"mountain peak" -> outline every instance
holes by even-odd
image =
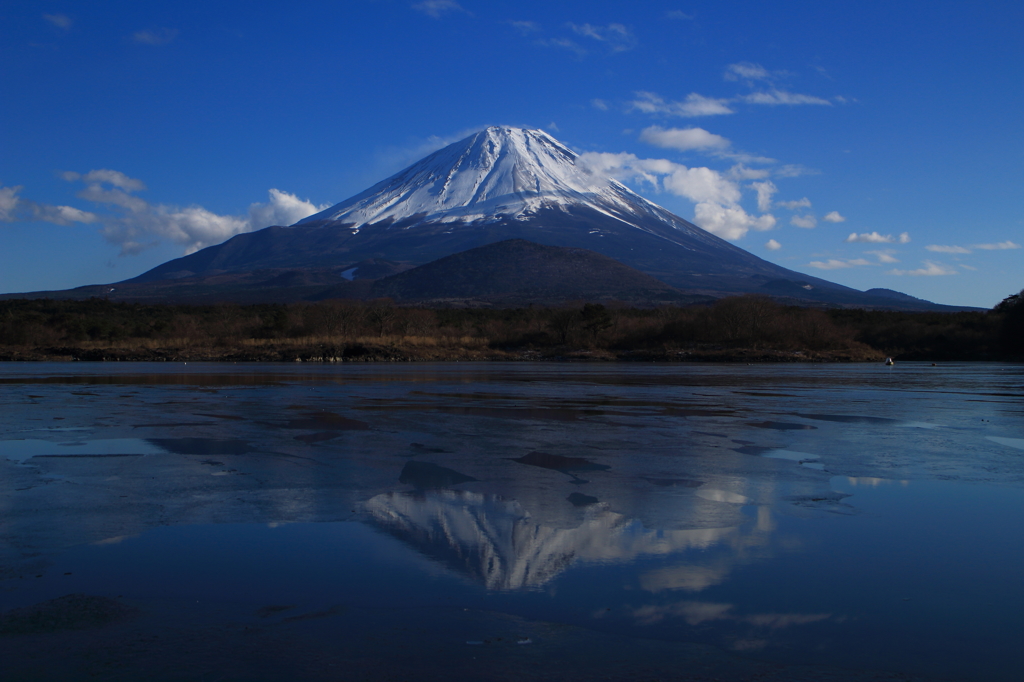
[[[595,175],[577,164],[577,154],[543,130],[500,126],[492,126],[433,153],[404,170],[343,202],[305,219],[298,224],[346,224],[357,230],[364,225],[400,221],[414,216],[432,222],[471,222],[530,215],[543,208],[558,208],[567,204],[604,205],[603,213],[609,208],[628,209],[627,204],[643,200],[615,181]]]

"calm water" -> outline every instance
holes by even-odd
[[[1017,365],[702,365],[450,364],[442,365],[0,364],[0,612],[0,658],[14,679],[341,679],[1020,679],[1024,605],[1024,367]],[[50,601],[70,593],[95,598],[88,609]]]

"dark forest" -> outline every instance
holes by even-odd
[[[84,301],[14,300],[0,301],[0,360],[196,360],[311,361],[505,359],[556,359],[762,361],[876,361],[890,356],[898,360],[1003,360],[1024,358],[1024,302],[1020,294],[1011,296],[990,311],[930,313],[848,309],[813,309],[781,305],[767,297],[749,295],[721,299],[710,305],[648,308],[581,303],[556,307],[528,307],[511,309],[402,307],[385,298],[371,301],[330,300],[317,303],[280,305],[148,305],[93,299]]]

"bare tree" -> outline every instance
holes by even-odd
[[[376,329],[378,333],[378,337],[383,337],[387,331],[389,331],[394,324],[398,311],[394,304],[393,300],[389,298],[382,298],[371,301],[366,308],[366,315],[368,320]]]

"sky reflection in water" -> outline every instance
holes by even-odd
[[[502,365],[382,367],[145,366],[144,371],[56,365],[2,367],[0,609],[24,607],[72,592],[114,597],[184,628],[226,617],[206,610],[211,603],[279,638],[308,621],[325,631],[372,622],[371,611],[394,609],[388,623],[414,622],[425,609],[436,615],[434,636],[453,643],[481,640],[450,613],[506,614],[527,623],[560,623],[620,642],[705,643],[740,656],[783,663],[978,679],[1015,679],[1017,637],[1022,630],[1024,544],[1016,521],[1024,510],[1024,465],[1021,461],[1024,372],[1018,365],[904,365],[895,370],[873,366],[614,366]]]

